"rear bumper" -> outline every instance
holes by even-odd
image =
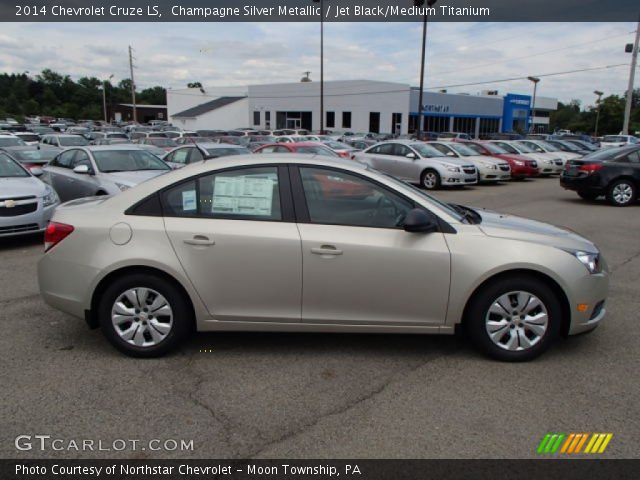
[[[573,176],[568,176],[563,173],[560,177],[560,185],[565,189],[575,191],[586,192],[596,194],[605,194],[605,189],[601,185],[597,176],[598,175],[581,176],[577,177]]]

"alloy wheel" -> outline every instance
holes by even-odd
[[[529,349],[538,343],[544,337],[549,325],[549,317],[547,309],[543,302],[536,296],[528,292],[522,291],[513,291],[504,294],[497,298],[491,305],[485,317],[486,332],[493,343],[503,349],[511,351],[520,351]]]
[[[612,192],[612,196],[616,203],[621,204],[625,204],[630,202],[632,198],[633,194],[633,190],[632,186],[626,183],[619,183],[613,188]]]
[[[153,289],[142,287],[127,289],[115,299],[111,313],[111,320],[115,331],[125,342],[138,347],[150,347],[155,346],[162,342],[172,330],[173,324],[173,310],[165,297]]]
[[[424,176],[423,183],[425,188],[429,189],[433,189],[436,188],[438,181],[437,174],[436,174],[432,172],[427,172]]]

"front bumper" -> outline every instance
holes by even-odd
[[[606,298],[608,293],[609,279],[607,272],[597,274],[587,274],[572,285],[572,292],[570,296],[571,322],[568,332],[569,335],[574,335],[586,332],[592,330],[597,327],[604,318],[606,314]],[[578,305],[587,305],[583,312],[579,310]]]
[[[479,176],[479,182],[487,182],[506,181],[511,179],[511,171],[504,171],[500,169],[478,168]]]
[[[513,178],[518,178],[533,177],[538,176],[540,172],[537,167],[521,166],[515,165],[517,166],[512,166],[511,173]]]
[[[23,215],[13,216],[0,216],[0,237],[6,237],[39,233],[43,232],[46,228],[52,216],[54,211],[58,204],[51,205],[44,208],[42,198],[37,198],[37,207],[35,211]]]
[[[446,186],[457,186],[477,184],[477,173],[469,174],[462,172],[448,172],[442,174],[441,179],[441,185]]]

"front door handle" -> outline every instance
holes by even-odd
[[[313,254],[322,255],[330,255],[335,256],[342,255],[344,251],[336,249],[336,247],[332,245],[322,245],[321,247],[317,248],[312,248],[311,251]]]
[[[185,244],[197,246],[208,246],[215,245],[215,241],[212,240],[205,236],[201,235],[195,235],[193,238],[189,239],[184,239],[183,241]]]

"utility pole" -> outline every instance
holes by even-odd
[[[320,12],[321,16],[320,21],[320,135],[324,134],[324,0],[311,0],[315,3],[320,3]]]
[[[528,129],[529,133],[535,133],[535,127],[534,123],[535,113],[535,107],[537,87],[537,84],[540,80],[540,78],[530,76],[526,78],[534,84],[532,103],[531,106],[530,124]]]
[[[107,81],[110,81],[114,76],[113,74],[109,76],[108,80],[103,80],[103,99],[104,119],[105,123],[109,123],[107,107],[106,96]]]
[[[417,139],[422,140],[423,122],[422,114],[424,106],[423,103],[424,78],[426,45],[428,20],[428,9],[425,9],[423,20],[423,28],[422,43],[421,58],[420,81],[418,116]],[[414,6],[419,7],[423,7],[425,3],[425,0],[414,0]],[[426,0],[427,7],[431,7],[435,4],[437,0]]]
[[[131,86],[131,90],[133,117],[133,123],[137,123],[136,96],[135,91],[134,68],[132,50],[133,50],[131,46],[129,46],[129,62],[130,68]]]
[[[629,81],[627,91],[623,127],[622,135],[629,135],[629,126],[631,109],[633,97],[635,70],[636,69],[638,52],[640,37],[640,18],[639,20],[636,29],[635,41],[632,53],[632,58],[629,77]]]
[[[598,137],[598,129],[600,112],[601,102],[601,98],[604,92],[596,90],[593,93],[598,97],[597,100],[597,111],[595,127],[594,137]]]

